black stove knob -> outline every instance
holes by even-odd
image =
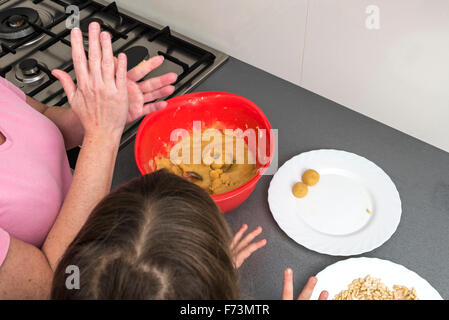
[[[11,15],[7,20],[7,22],[9,26],[14,28],[18,28],[22,27],[25,23],[25,19],[23,16],[19,15]]]
[[[38,63],[35,59],[25,59],[19,63],[19,67],[23,74],[26,75],[34,75],[38,73],[39,72],[39,68]]]

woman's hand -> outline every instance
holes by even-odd
[[[158,77],[148,79],[141,82],[136,82],[144,78],[149,73],[157,68],[162,64],[164,60],[163,56],[157,56],[142,62],[129,71],[127,75],[127,83],[129,106],[129,111],[127,119],[127,124],[149,113],[165,108],[167,104],[167,101],[151,102],[157,99],[170,95],[174,92],[175,88],[171,84],[177,81],[177,75],[174,73],[168,73]]]
[[[115,68],[110,34],[106,32],[100,32],[100,25],[92,22],[89,26],[89,62],[86,58],[81,31],[77,28],[72,29],[71,35],[72,55],[77,82],[76,86],[68,74],[60,70],[53,70],[52,74],[60,80],[72,109],[79,119],[84,129],[85,136],[95,135],[99,133],[103,135],[111,135],[115,137],[120,137],[125,126],[128,114],[127,69],[127,58],[125,54],[119,54],[117,61],[117,67]]]
[[[59,213],[42,247],[44,253],[51,269],[55,269],[62,256],[89,216],[92,210],[110,190],[121,135],[125,125],[128,114],[127,75],[127,60],[125,54],[120,54],[115,69],[110,35],[106,32],[100,32],[100,27],[98,23],[90,23],[89,28],[89,61],[87,61],[84,49],[82,36],[79,29],[73,29],[71,35],[72,53],[77,82],[77,87],[68,74],[57,69],[53,73],[61,82],[72,108],[72,112],[77,116],[84,129],[84,135],[83,146],[79,154],[71,184]]]
[[[289,268],[284,271],[284,280],[283,285],[282,300],[294,300],[293,285],[293,270]],[[310,300],[314,289],[317,282],[318,281],[316,277],[310,277],[304,288],[296,300]],[[328,291],[322,291],[319,296],[318,300],[328,300]]]
[[[235,235],[230,245],[231,252],[233,256],[235,268],[239,268],[243,263],[252,253],[256,251],[262,247],[266,245],[266,238],[253,243],[250,243],[262,232],[262,228],[260,226],[248,234],[242,239],[243,235],[247,231],[248,227],[245,223]]]

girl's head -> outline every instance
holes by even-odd
[[[225,220],[213,201],[207,193],[199,187],[165,170],[161,170],[151,174],[135,179],[106,196],[95,208],[88,220],[67,250],[56,269],[53,282],[52,299],[237,299],[237,277],[230,253],[229,246],[231,235]],[[66,268],[70,265],[78,266],[80,273],[80,289],[66,289]]]

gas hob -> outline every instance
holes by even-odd
[[[202,80],[228,59],[227,55],[177,33],[166,26],[159,25],[118,7],[115,2],[110,3],[103,0],[0,0],[0,75],[6,78],[20,88],[28,95],[50,106],[67,106],[67,100],[61,85],[51,74],[51,70],[56,68],[64,70],[75,78],[71,56],[70,37],[70,30],[67,26],[67,21],[73,16],[73,10],[65,10],[69,7],[78,9],[80,19],[79,26],[85,35],[85,42],[87,51],[87,26],[94,21],[100,23],[102,29],[111,33],[114,53],[125,52],[128,57],[128,68],[132,68],[143,60],[156,55],[163,55],[165,59],[163,65],[149,74],[146,78],[161,75],[171,71],[179,75],[175,87],[175,92],[168,98],[189,92]],[[121,149],[135,137],[141,118],[125,128],[121,143]],[[71,166],[75,165],[79,147],[68,152]]]

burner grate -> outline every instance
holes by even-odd
[[[187,92],[227,59],[226,55],[218,51],[196,42],[172,31],[168,26],[163,27],[137,16],[130,12],[119,10],[115,2],[109,3],[102,0],[87,0],[83,1],[69,0],[27,0],[38,7],[43,6],[51,7],[56,13],[51,21],[44,24],[26,19],[27,23],[33,28],[33,33],[12,42],[0,39],[0,60],[2,64],[0,68],[0,76],[6,77],[16,70],[16,65],[25,59],[34,58],[38,61],[38,69],[47,76],[40,82],[32,85],[26,95],[37,98],[44,104],[59,106],[65,105],[67,101],[64,91],[57,83],[57,79],[51,75],[52,59],[50,53],[61,51],[61,45],[70,48],[71,44],[68,39],[71,30],[65,27],[65,21],[73,13],[66,13],[66,8],[70,5],[77,5],[82,18],[79,24],[90,19],[99,19],[102,30],[110,32],[114,48],[114,55],[140,47],[144,47],[152,50],[152,54],[162,55],[168,63],[164,72],[176,72],[178,76],[174,93],[165,99]],[[122,140],[120,149],[124,148],[135,136],[141,119],[126,127]],[[65,72],[72,73],[74,68],[70,58],[57,65]],[[44,39],[40,42],[35,41],[29,53],[23,55],[22,46],[39,37]],[[47,64],[43,63],[38,57],[43,58]],[[112,18],[114,24],[108,24]]]
[[[167,26],[161,29],[156,28],[127,15],[119,12],[115,2],[105,5],[95,2],[91,0],[79,4],[80,11],[93,6],[98,9],[92,12],[81,21],[91,18],[97,13],[101,12],[111,14],[126,21],[130,26],[126,29],[120,32],[105,24],[101,24],[102,29],[109,31],[111,33],[113,42],[119,39],[128,39],[127,33],[139,27],[145,28],[140,35],[144,36],[150,34],[147,39],[151,42],[157,40],[166,42],[169,46],[166,52],[158,51],[157,53],[173,63],[181,67],[183,71],[178,76],[177,84],[203,64],[205,68],[214,62],[215,55],[182,39],[172,35],[169,27]],[[26,21],[35,29],[35,32],[11,46],[1,43],[2,51],[0,54],[0,58],[8,54],[15,54],[17,49],[31,39],[39,34],[44,33],[51,37],[51,38],[39,46],[37,50],[44,51],[56,43],[60,42],[70,47],[70,42],[65,39],[70,33],[69,28],[57,34],[53,33],[50,29],[66,20],[69,14],[65,13],[48,26],[42,26],[30,21]],[[195,63],[190,66],[186,63],[173,56],[169,52],[174,48],[179,48],[197,58]],[[56,80],[50,73],[49,80],[28,94],[33,97],[56,81]],[[63,88],[41,102],[46,103],[50,101],[55,97],[63,93]],[[61,0],[51,0],[52,2],[65,8],[71,4]],[[114,54],[121,52],[123,48],[129,46],[131,42],[127,42],[124,46],[114,51]],[[11,69],[8,67],[0,70],[0,74],[3,75]],[[63,104],[67,102],[67,98],[65,97],[56,104]],[[38,4],[44,0],[34,0],[33,3]],[[73,66],[69,66],[65,70],[73,71]],[[182,88],[178,88],[173,94],[174,96]],[[134,41],[138,39],[137,36]]]

